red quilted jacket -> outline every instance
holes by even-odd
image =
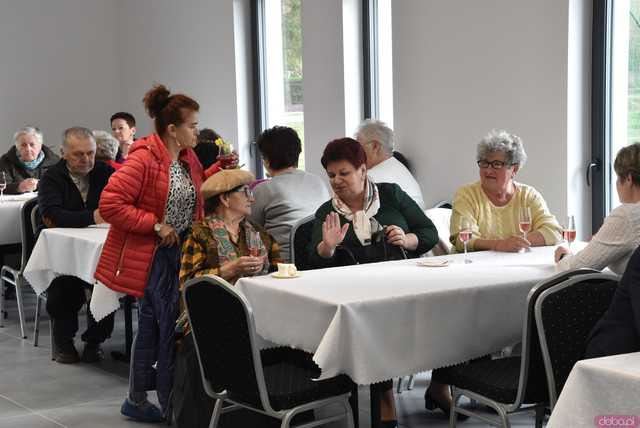
[[[153,228],[155,224],[163,221],[168,194],[169,180],[170,155],[157,133],[137,141],[132,147],[127,160],[117,172],[112,175],[100,198],[99,209],[102,216],[111,226],[95,274],[96,279],[115,291],[122,292],[138,297],[143,296],[154,253],[158,240]],[[187,163],[197,195],[197,204],[194,221],[203,217],[203,202],[199,192],[204,176],[201,164],[192,149],[185,149],[180,152],[180,159]]]

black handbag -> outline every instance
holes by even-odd
[[[341,244],[336,247],[335,257],[339,265],[344,266],[358,264],[362,264],[386,261],[408,259],[406,252],[402,247],[388,244],[384,228],[372,234],[370,245],[348,246]]]

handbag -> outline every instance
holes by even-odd
[[[379,262],[386,261],[407,259],[406,251],[401,247],[389,244],[387,241],[384,226],[382,229],[372,234],[370,245],[348,246],[341,244],[337,246],[335,256],[338,264],[342,266]]]

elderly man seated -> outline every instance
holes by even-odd
[[[9,151],[0,158],[0,173],[4,172],[7,185],[5,192],[9,194],[16,194],[34,191],[38,188],[38,181],[50,167],[54,165],[59,161],[59,157],[50,149],[43,145],[43,136],[41,131],[37,128],[29,126],[18,129],[13,136],[14,145]]]
[[[104,222],[97,208],[101,193],[114,169],[101,162],[95,162],[96,143],[91,130],[79,126],[65,130],[63,140],[63,159],[49,170],[42,178],[39,189],[38,200],[43,222],[48,227],[65,227],[80,228]],[[47,291],[47,310],[53,322],[53,336],[55,348],[55,358],[57,362],[66,364],[78,362],[80,358],[74,346],[74,336],[78,329],[78,312],[86,301],[85,290],[90,289],[91,285],[74,276],[63,275],[54,279]],[[97,323],[88,312],[88,327],[81,339],[86,343],[82,357],[84,362],[98,362],[102,357],[100,344],[110,336],[114,325],[113,313]]]
[[[370,178],[376,183],[395,183],[416,202],[421,209],[425,209],[424,199],[419,185],[408,169],[397,159],[393,156],[394,148],[394,132],[383,122],[378,120],[368,119],[361,123],[356,132],[355,139],[363,146],[367,158],[366,162],[367,172]]]

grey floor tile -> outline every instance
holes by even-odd
[[[149,426],[153,426],[158,427],[158,424],[145,424],[132,421],[127,419],[120,415],[120,407],[122,403],[122,398],[114,398],[116,399],[102,400],[77,404],[61,408],[42,411],[41,414],[59,422],[69,428],[86,428],[129,427],[136,427],[141,428]]]
[[[30,413],[30,410],[26,409],[12,401],[0,395],[0,426],[3,419],[26,415]]]
[[[0,419],[0,428],[67,428],[62,424],[35,414],[30,414],[28,415]],[[90,425],[87,425],[88,428]]]

